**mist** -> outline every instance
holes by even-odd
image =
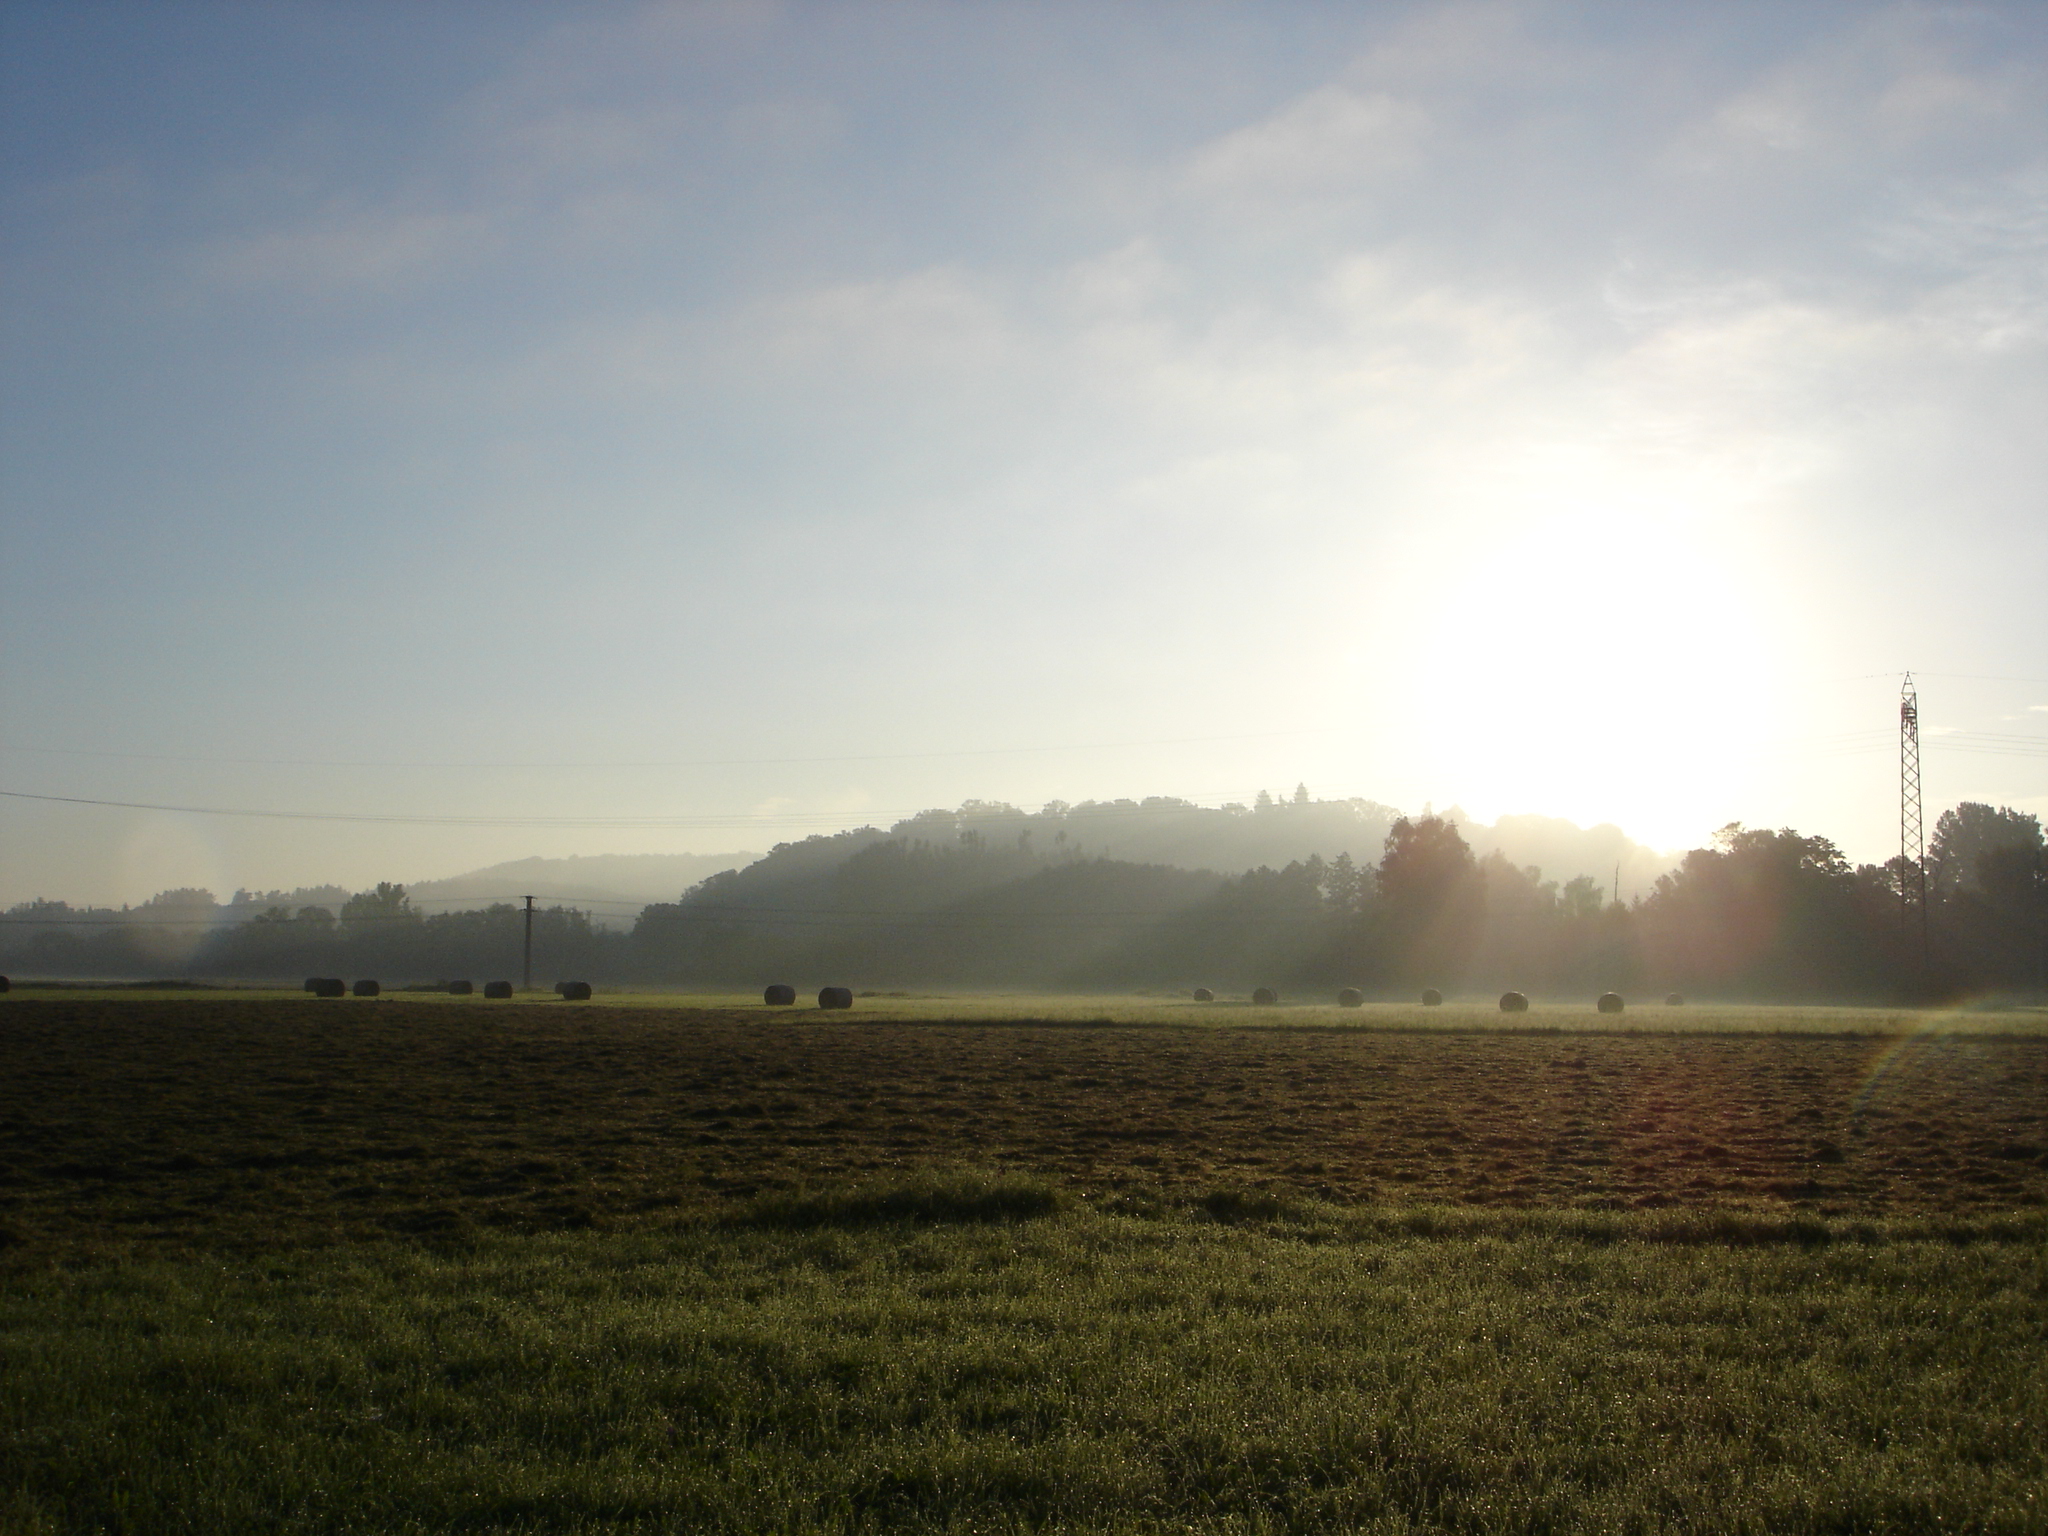
[[[1021,809],[987,801],[778,845],[765,856],[708,873],[702,858],[527,860],[417,889],[239,891],[223,906],[207,890],[177,889],[118,912],[36,901],[0,913],[0,964],[44,976],[283,980],[346,971],[431,992],[484,977],[528,985],[536,953],[545,978],[590,984],[750,993],[792,976],[891,992],[908,986],[1181,993],[1282,988],[1362,998],[1507,988],[1517,993],[1638,991],[1867,1003],[2033,995],[2048,987],[2048,847],[2034,815],[1968,802],[1937,817],[1926,861],[1854,866],[1827,838],[1730,825],[1674,865],[1606,827],[1585,830],[1539,817],[1468,826],[1457,811],[1410,817],[1367,801],[1317,801],[1302,784],[1292,795],[1211,809],[1164,797]],[[673,899],[645,902],[619,894],[628,883],[701,874]],[[1545,848],[1567,874],[1515,859]],[[579,896],[530,888],[583,881]],[[1916,891],[1924,921],[1903,921]]]

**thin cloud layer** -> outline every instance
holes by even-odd
[[[713,8],[478,16],[461,71],[309,81],[309,102],[230,102],[246,133],[204,133],[199,95],[161,103],[154,136],[116,113],[43,99],[26,127],[43,147],[10,172],[8,654],[5,703],[56,746],[194,737],[192,719],[227,719],[242,744],[344,718],[465,731],[569,698],[594,741],[670,749],[743,737],[943,743],[1145,739],[1201,719],[1335,733],[1188,760],[1159,752],[839,774],[709,777],[678,792],[716,809],[1141,793],[1308,778],[1330,792],[1617,821],[1646,842],[1694,841],[1725,820],[1801,825],[1878,858],[1895,819],[1883,758],[1787,760],[1759,743],[1885,725],[1884,688],[1820,682],[1899,670],[2048,675],[2031,589],[2048,547],[2035,507],[2048,338],[2048,30],[2029,8],[1822,7],[1737,13],[1422,4],[1357,13]],[[1933,765],[1935,795],[2043,802],[2029,763],[1955,757]],[[85,64],[55,11],[18,25],[35,57]],[[1928,697],[1954,729],[2021,704],[1964,689]],[[449,786],[400,778],[349,794],[430,801]],[[302,658],[296,670],[244,654],[243,635]],[[612,795],[593,782],[550,786],[551,805]],[[248,775],[220,783],[255,804],[281,787]]]

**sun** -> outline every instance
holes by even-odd
[[[1730,819],[1751,774],[1758,710],[1768,711],[1780,630],[1760,589],[1707,518],[1681,504],[1651,498],[1558,494],[1501,521],[1411,617],[1419,637],[1407,705],[1441,794],[1481,816],[1537,811],[1591,824],[1610,820],[1655,847],[1682,845]]]

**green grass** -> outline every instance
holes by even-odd
[[[1502,1014],[1493,995],[1453,996],[1438,1008],[1403,1002],[1369,1002],[1358,1008],[1341,1008],[1333,996],[1286,996],[1278,1006],[1260,1007],[1233,995],[1202,1005],[1182,993],[1108,994],[976,992],[940,993],[863,992],[850,1013],[820,1013],[811,992],[801,992],[794,1008],[769,1008],[757,993],[599,989],[591,1002],[564,1003],[544,987],[511,1002],[389,987],[380,999],[329,999],[321,1005],[341,1013],[403,1002],[484,1012],[537,1004],[569,1014],[603,1008],[666,1011],[688,1010],[811,1022],[1000,1023],[1107,1024],[1162,1027],[1299,1028],[1406,1032],[1776,1034],[1899,1036],[1921,1033],[2048,1036],[2048,1008],[2022,1005],[1932,1009],[1696,1002],[1671,1008],[1655,997],[1632,999],[1623,1015],[1600,1015],[1590,995],[1583,999],[1535,997],[1527,1013]],[[70,1002],[189,1002],[199,997],[250,1005],[305,1000],[301,989],[232,984],[210,991],[190,984],[172,988],[17,985],[0,999],[0,1008],[51,1000]]]
[[[0,1532],[810,1531],[2048,1531],[2048,1147],[2039,1014],[1901,1015],[1853,1010],[1673,1009],[1691,1038],[1541,1010],[1503,1034],[1485,1009],[1211,1008],[1162,999],[866,998],[852,1016],[653,994],[618,1007],[410,996],[380,1002],[122,992],[12,993],[0,1025]]]
[[[2039,1212],[1969,1222],[1844,1222],[1733,1214],[1347,1210],[1220,1193],[1203,1208],[1111,1208],[1015,1176],[933,1175],[916,1182],[766,1198],[669,1230],[489,1237],[443,1249],[396,1243],[271,1253],[235,1265],[204,1259],[17,1270],[0,1297],[0,1522],[9,1531],[1621,1531],[2048,1530],[2048,1231]]]

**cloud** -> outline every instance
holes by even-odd
[[[349,372],[349,388],[364,399],[408,398],[424,409],[459,407],[529,416],[555,413],[672,411],[718,401],[721,410],[769,409],[781,418],[782,431],[796,430],[806,410],[837,394],[882,410],[921,390],[987,389],[1045,342],[1020,334],[1023,320],[988,277],[953,267],[934,267],[889,278],[788,284],[760,295],[695,306],[672,302],[646,302],[574,318],[518,338],[506,353],[483,360],[441,354],[402,343],[359,358]]]
[[[2048,340],[2048,163],[2008,175],[1957,185],[1921,198],[1876,228],[1871,249],[1900,268],[1926,275],[1916,315],[1931,336],[1960,348],[1996,353],[2030,348]]]
[[[201,256],[200,271],[214,286],[272,286],[310,297],[368,292],[380,293],[441,277],[473,264],[502,244],[503,228],[490,213],[448,209],[410,209],[351,206],[343,200],[302,221],[215,243]]]
[[[1333,85],[1317,88],[1267,118],[1227,133],[1196,152],[1184,172],[1185,185],[1198,194],[1256,201],[1354,187],[1413,164],[1427,117],[1418,106],[1386,94]]]
[[[2028,117],[2037,116],[2041,66],[2024,48],[1996,52],[1981,47],[1985,39],[1931,8],[1891,6],[1846,14],[1840,27],[1824,26],[1792,52],[1770,58],[1673,144],[1676,162],[1700,171],[1770,164],[1825,166],[1861,179],[1882,168],[1911,171],[1936,154],[1952,169],[1958,153],[1966,159],[1996,154]]]
[[[1000,367],[1012,350],[1012,326],[986,282],[956,267],[942,265],[883,279],[835,282],[796,290],[761,303],[739,321],[764,362],[811,371],[827,370],[862,379],[885,373],[983,372]]]

